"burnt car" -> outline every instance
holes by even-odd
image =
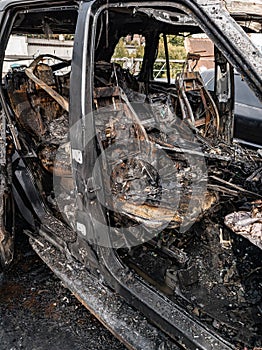
[[[236,140],[237,141],[250,146],[255,147],[262,147],[262,140],[261,136],[262,130],[262,109],[261,102],[242,77],[238,72],[234,72],[235,101],[234,112],[234,130],[233,135]],[[210,69],[200,73],[206,85],[208,90],[212,93],[214,93],[214,69]]]
[[[231,14],[217,1],[190,0],[151,2],[114,1],[28,0],[6,0],[0,2],[1,44],[1,70],[7,62],[20,62],[3,75],[0,93],[1,101],[1,190],[0,194],[1,208],[0,254],[2,269],[6,269],[13,259],[15,239],[14,218],[19,214],[25,223],[23,233],[29,237],[31,245],[43,260],[86,307],[130,349],[250,349],[261,346],[261,218],[262,160],[260,151],[246,149],[232,143],[232,130],[234,115],[234,68],[239,71],[257,96],[261,99],[262,57],[245,32],[261,30],[261,16],[247,12]],[[169,57],[171,36],[185,36],[204,32],[212,40],[215,50],[215,97],[209,93],[195,68],[199,55],[191,52],[173,82]],[[143,37],[144,52],[140,67],[134,73],[112,60],[116,46],[126,35]],[[43,40],[38,51],[26,56],[6,49],[12,34],[25,39],[35,37]],[[60,35],[74,40],[72,57],[68,59],[49,50]],[[166,81],[154,79],[153,70],[161,44],[165,51]]]

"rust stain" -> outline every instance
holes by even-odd
[[[20,298],[25,292],[25,288],[20,284],[12,282],[7,282],[9,283],[5,283],[1,286],[0,287],[0,303],[6,304],[11,307],[14,306],[14,302],[15,300]]]

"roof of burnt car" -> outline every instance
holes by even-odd
[[[164,12],[167,5],[170,9],[173,3],[174,7],[184,5],[188,7],[196,12],[196,17],[201,18],[204,23],[206,33],[213,39],[214,43],[218,42],[220,48],[227,58],[247,79],[253,87],[257,94],[261,96],[262,84],[262,55],[255,46],[249,39],[243,30],[233,19],[225,9],[222,1],[212,0],[190,0],[174,1],[152,2],[153,11],[157,7],[156,13],[150,14],[158,20],[158,16],[165,23],[174,24],[173,18]],[[38,8],[42,5],[46,8],[50,7],[60,9],[62,4],[64,6],[76,5],[79,1],[69,0],[0,0],[0,11],[3,11],[13,4],[22,10],[27,10],[29,6]],[[148,6],[148,2],[123,0],[121,7],[118,0],[99,0],[97,3],[101,6],[108,3],[119,9],[124,8],[127,3],[131,6],[138,7]],[[262,7],[262,0],[257,0],[257,4]],[[14,28],[19,31],[19,24]],[[91,0],[84,0],[87,2],[96,2]],[[163,5],[163,13],[160,12]]]
[[[240,0],[236,1],[232,0],[228,1],[229,0],[224,0],[224,2],[221,1],[221,6],[224,6],[230,13],[235,14],[244,18],[244,16],[249,15],[255,15],[262,18],[262,0]],[[11,5],[20,5],[33,4],[37,5],[42,3],[43,4],[50,3],[50,5],[61,5],[61,3],[67,4],[80,2],[76,0],[69,1],[65,0],[47,0],[43,2],[43,0],[0,0],[0,11],[4,10]],[[217,0],[191,0],[192,3],[196,3],[197,5],[202,6],[208,4],[210,5],[215,4],[217,5]],[[119,0],[104,0],[105,3],[119,3]],[[130,2],[130,0],[122,0],[121,3]],[[93,0],[82,0],[86,2],[90,2]],[[100,3],[104,3],[101,0]]]
[[[0,11],[4,11],[6,9],[10,6],[14,6],[15,5],[19,6],[23,5],[25,8],[26,10],[26,5],[29,4],[36,5],[40,4],[39,5],[43,4],[45,7],[48,2],[51,6],[55,6],[57,5],[61,6],[61,4],[66,4],[70,5],[71,4],[75,4],[79,2],[74,0],[70,1],[66,0],[44,0],[46,1],[40,0],[0,0]],[[89,1],[91,0],[86,0]]]

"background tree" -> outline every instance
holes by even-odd
[[[124,38],[121,38],[115,48],[114,55],[113,53],[113,58],[121,58],[125,57],[129,58],[131,56],[126,48],[126,44],[124,40]]]
[[[185,60],[187,55],[184,46],[184,37],[172,35],[168,35],[167,37],[169,57],[170,60]],[[163,70],[163,66],[164,62],[155,62],[154,66],[155,76],[157,75],[160,78],[165,78],[166,76],[166,72],[164,68]],[[160,59],[164,60],[166,59],[163,36],[161,36],[160,39],[158,49],[158,54],[157,59]],[[170,62],[170,68],[171,78],[175,78],[177,73],[182,70],[181,69],[182,65],[179,63]]]

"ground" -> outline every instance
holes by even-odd
[[[126,348],[90,314],[62,284],[61,282],[38,257],[34,252],[25,238],[19,237],[16,249],[17,255],[15,260],[11,268],[4,276],[0,274],[0,350],[17,350],[21,349],[30,350],[109,350],[125,350]]]

